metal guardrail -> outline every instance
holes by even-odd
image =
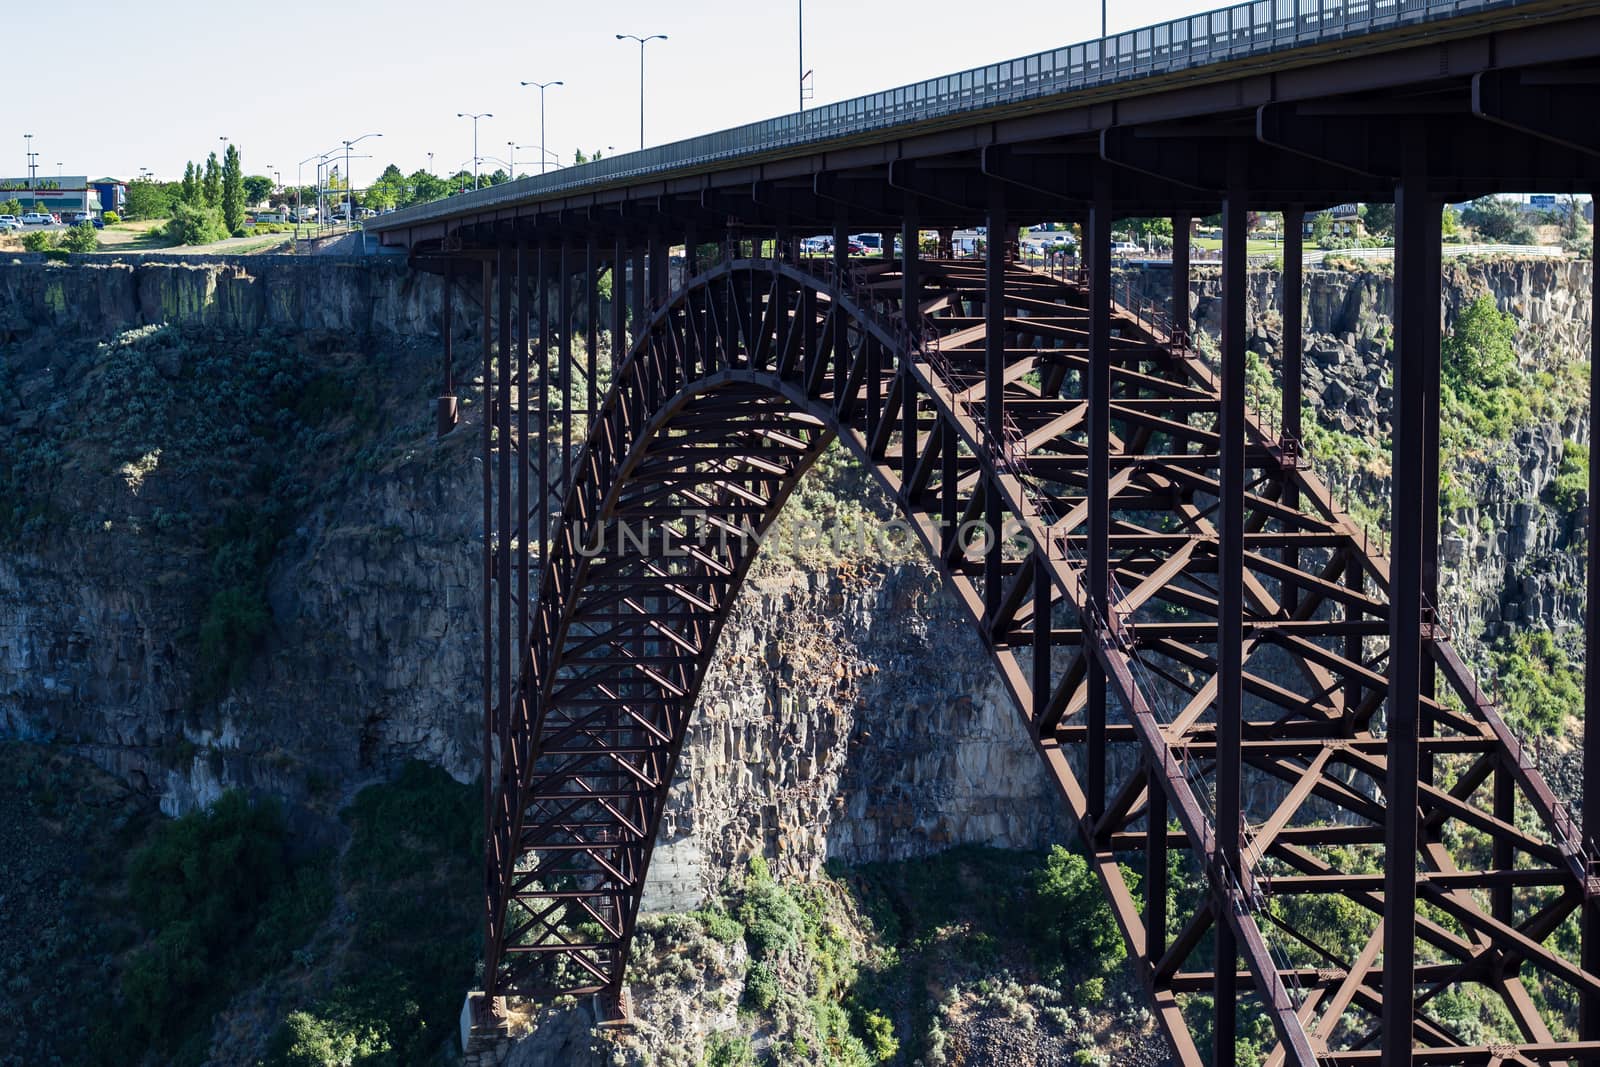
[[[844,101],[535,176],[397,211],[368,224],[375,231],[533,198],[548,197],[591,186],[814,143],[1228,61],[1524,4],[1532,0],[1256,0],[911,84]]]

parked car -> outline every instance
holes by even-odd
[[[1115,243],[1112,248],[1112,252],[1114,256],[1136,256],[1144,253],[1145,249],[1136,243],[1123,241]]]
[[[24,225],[47,225],[52,223],[53,219],[50,215],[37,212],[29,212],[23,214],[20,221]]]
[[[0,216],[0,232],[7,232],[22,229],[22,224],[15,216],[8,214],[4,214]]]
[[[832,251],[832,242],[830,238],[819,236],[815,236],[802,239],[802,249],[804,253],[812,255],[824,254]]]

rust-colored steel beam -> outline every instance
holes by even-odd
[[[1401,563],[1375,553],[1297,449],[1243,408],[1242,197],[1230,197],[1222,365],[1187,344],[1187,328],[1091,270],[1087,287],[1004,260],[795,263],[781,257],[718,261],[644,309],[646,266],[662,279],[662,237],[633,257],[619,237],[612,267],[634,260],[635,329],[623,348],[626,275],[613,277],[613,384],[565,473],[511,702],[502,723],[485,703],[488,771],[486,994],[620,993],[645,873],[696,695],[761,534],[830,438],[837,436],[891,493],[981,639],[1074,820],[1178,1064],[1204,1062],[1183,1008],[1201,990],[1267,1018],[1279,1042],[1270,1063],[1367,1063],[1383,1051],[1416,1062],[1492,1062],[1500,1046],[1460,1042],[1432,1016],[1432,1001],[1450,984],[1476,986],[1516,1023],[1503,1056],[1542,1064],[1591,1054],[1529,991],[1530,976],[1585,994],[1600,981],[1555,948],[1560,923],[1588,898],[1587,851],[1570,820],[1472,680],[1443,630],[1391,606],[1391,592],[1420,582],[1420,553]],[[1173,851],[1210,890],[1185,914],[1165,876]],[[1323,944],[1314,918],[1329,899],[1344,900],[1352,948]],[[978,519],[1022,532],[1029,544],[967,545],[956,531]],[[540,420],[541,439],[562,440],[575,397],[564,366],[560,410]],[[1431,727],[1396,739],[1393,708],[1408,701]],[[1238,966],[1202,967],[1189,957],[1210,936]],[[1110,208],[1089,214],[1089,250],[1109,241]],[[1144,907],[1121,873],[1145,852]],[[1450,688],[1440,699],[1423,691],[1424,654]],[[1226,1053],[1232,1011],[1208,1024]],[[1396,855],[1397,821],[1421,830]],[[1437,781],[1409,771],[1425,753]],[[1425,906],[1398,907],[1408,884]]]

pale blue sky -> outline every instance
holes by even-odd
[[[574,148],[629,150],[638,145],[638,44],[614,40],[617,33],[670,35],[647,46],[646,141],[654,145],[796,109],[796,0],[608,0],[440,2],[409,0],[287,0],[265,5],[212,0],[82,1],[29,6],[26,34],[10,34],[0,85],[8,104],[0,118],[0,177],[25,174],[25,133],[33,133],[41,178],[63,173],[130,177],[146,166],[164,180],[180,176],[186,159],[203,159],[225,134],[243,147],[246,172],[265,173],[270,162],[292,184],[298,160],[374,130],[385,134],[360,146],[374,156],[353,166],[358,185],[391,160],[408,172],[432,160],[435,172],[450,173],[472,157],[472,124],[456,112],[493,112],[480,125],[480,154],[506,158],[508,139],[529,147],[539,142],[537,89],[519,87],[520,80],[565,80],[547,92],[548,144],[566,161]],[[1100,7],[1090,0],[805,0],[807,65],[815,70],[816,102],[822,103],[1097,36]],[[1144,0],[1110,4],[1113,32],[1219,6],[1208,0]],[[519,174],[538,158],[530,147],[517,154]]]

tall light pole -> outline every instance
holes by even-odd
[[[323,152],[308,157],[297,164],[296,209],[295,213],[296,237],[298,240],[299,228],[303,220],[302,190],[303,186],[303,163],[321,159]],[[320,174],[320,162],[319,164],[319,176]]]
[[[798,32],[797,36],[798,48],[798,70],[799,74],[798,87],[798,102],[800,111],[804,111],[805,97],[805,85],[807,74],[804,61],[804,0],[798,0]]]
[[[547,144],[545,128],[545,91],[548,87],[565,85],[563,81],[557,80],[548,82],[528,81],[521,81],[523,87],[534,86],[539,89],[540,103],[540,145],[542,149]],[[541,157],[540,174],[545,173],[544,161]]]
[[[428,164],[427,172],[431,175],[434,156],[434,152],[427,152]]]
[[[29,178],[29,188],[31,193],[34,185],[33,164],[34,154],[31,148],[31,142],[34,135],[27,132],[24,136],[25,140],[28,172]]]
[[[644,81],[644,67],[645,45],[652,40],[667,40],[668,36],[664,34],[658,34],[642,37],[630,34],[615,34],[617,40],[633,40],[638,42],[640,47],[640,150],[644,148],[645,144],[644,125],[645,108]]]
[[[478,121],[485,117],[493,117],[492,113],[458,113],[456,117],[469,118],[473,121],[473,177],[475,190],[479,188],[478,169]]]
[[[346,205],[346,222],[353,225],[354,220],[353,199],[353,184],[350,173],[351,147],[363,140],[374,137],[381,137],[382,133],[369,133],[352,140],[343,141],[345,156]]]

